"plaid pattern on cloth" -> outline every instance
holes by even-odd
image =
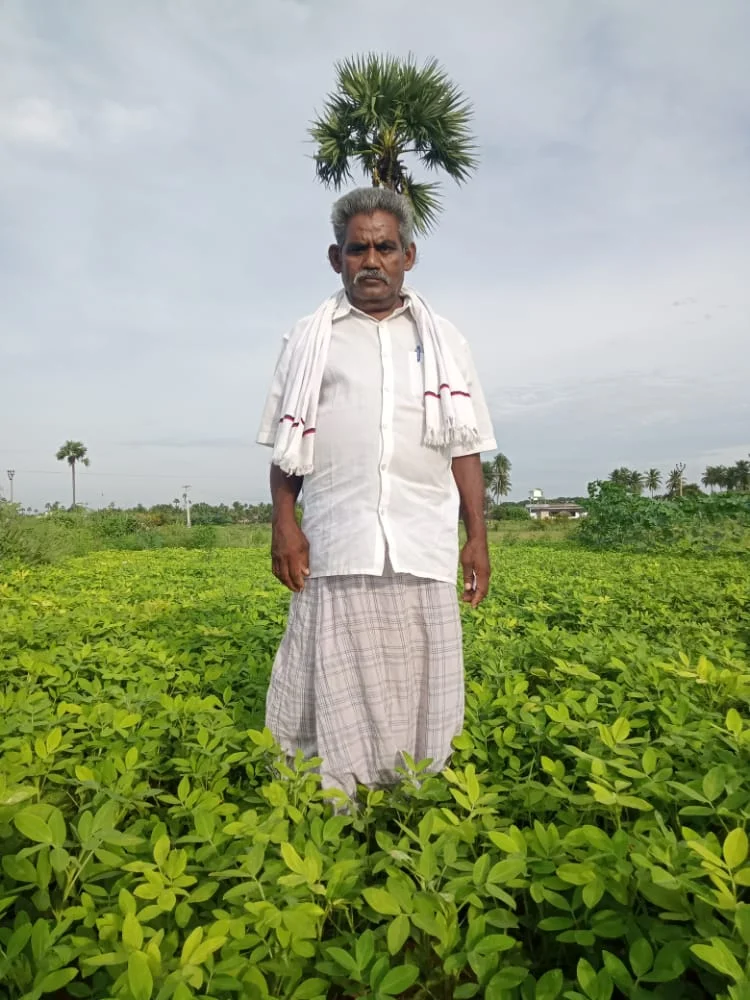
[[[322,757],[323,788],[338,788],[353,797],[358,782],[374,788],[395,783],[404,750],[417,761],[432,758],[431,771],[441,771],[450,756],[452,739],[462,730],[464,710],[464,679],[461,625],[455,586],[400,573],[380,576],[357,575],[311,578],[302,592],[292,596],[287,629],[275,660],[266,705],[266,725],[288,755],[300,748],[306,757]]]

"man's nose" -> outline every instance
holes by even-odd
[[[375,269],[379,268],[379,261],[375,246],[368,247],[364,257],[363,266],[368,269]]]

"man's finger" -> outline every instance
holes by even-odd
[[[476,608],[487,596],[489,589],[489,574],[485,573],[480,573],[477,577],[477,582],[476,587],[473,593],[471,602],[472,608]]]
[[[297,589],[294,583],[290,570],[290,566],[288,558],[281,558],[279,561],[279,571],[277,575],[281,583],[290,590],[294,592]]]
[[[305,579],[309,571],[301,561],[298,561],[291,573],[292,578],[294,585],[293,589],[297,592],[301,591],[304,587]]]

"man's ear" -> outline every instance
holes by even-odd
[[[416,245],[413,241],[406,249],[404,253],[404,271],[410,271],[416,263],[416,258],[417,252]]]
[[[336,274],[341,274],[342,270],[342,263],[341,250],[339,246],[333,243],[328,250],[328,258],[332,268]]]

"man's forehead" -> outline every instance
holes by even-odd
[[[346,238],[348,242],[358,241],[367,241],[377,239],[399,239],[399,230],[398,221],[391,213],[378,212],[371,215],[360,214],[353,217],[348,223]]]

